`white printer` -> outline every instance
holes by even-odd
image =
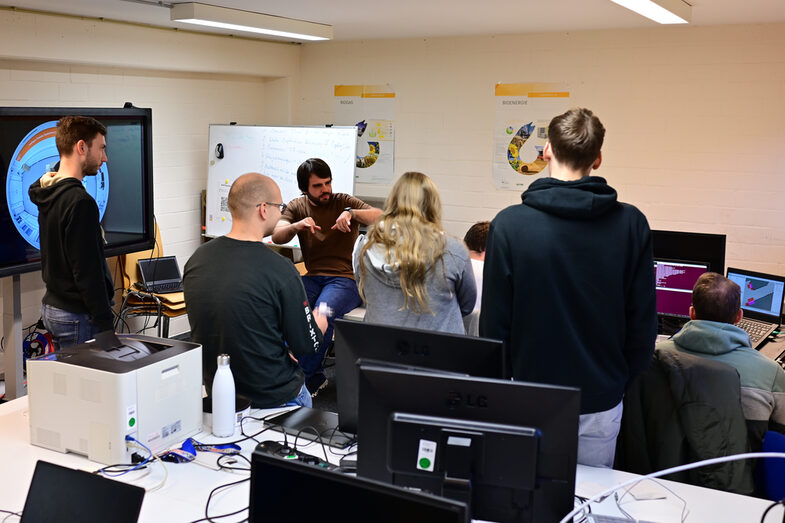
[[[84,455],[91,460],[105,464],[131,463],[131,453],[136,452],[146,458],[146,451],[127,445],[126,436],[131,436],[146,446],[154,453],[162,452],[202,429],[202,350],[200,344],[143,336],[117,335],[124,347],[106,352],[90,342],[66,350],[48,354],[27,361],[30,433],[31,444],[62,452],[72,452]]]

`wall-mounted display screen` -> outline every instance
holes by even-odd
[[[40,269],[40,260],[38,222],[38,210],[28,197],[28,188],[46,172],[54,170],[59,158],[55,143],[56,123],[62,116],[71,115],[93,116],[107,127],[107,161],[95,176],[86,177],[83,182],[87,191],[96,201],[105,235],[107,257],[151,248],[154,241],[153,208],[152,137],[151,109],[135,108],[46,108],[0,107],[0,179],[4,183],[0,201],[0,277]]]

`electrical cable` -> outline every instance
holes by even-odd
[[[785,506],[785,499],[774,502],[766,508],[761,517],[760,523],[764,523],[765,519],[768,514],[770,510],[777,506],[777,505],[782,504]],[[783,518],[785,521],[785,510],[783,513]]]
[[[669,492],[675,497],[682,502],[682,509],[680,522],[684,523],[689,513],[687,506],[687,501],[663,483],[654,479],[650,479],[647,481],[651,481]],[[618,508],[623,514],[624,512],[621,506],[621,500],[637,485],[631,485],[623,492],[621,496],[616,497],[614,492],[615,499]]]
[[[606,490],[596,495],[581,505],[577,507],[560,520],[560,523],[567,523],[586,506],[594,502],[601,502],[616,491],[620,489],[640,482],[645,480],[715,464],[753,458],[774,458],[785,459],[785,453],[779,452],[757,452],[755,453],[745,453],[709,459],[682,465],[658,471],[636,478],[627,481]]]
[[[214,494],[219,490],[240,484],[250,480],[250,477],[244,479],[215,487],[209,494],[205,507],[205,517],[191,522],[192,523],[197,523],[205,521],[212,522],[217,519],[233,516],[249,509],[248,506],[234,512],[215,516],[209,516],[209,505]],[[247,521],[247,519],[241,521]]]
[[[297,450],[297,443],[298,439],[303,432],[308,431],[312,431],[318,439],[316,440],[306,440],[310,443],[312,442],[321,444],[325,459],[325,461],[329,461],[327,454],[326,447],[322,439],[321,434],[315,427],[309,425],[301,428],[296,434],[294,442],[294,447],[295,453]]]

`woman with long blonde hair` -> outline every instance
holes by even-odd
[[[462,241],[444,234],[441,225],[441,203],[437,187],[429,177],[420,172],[406,172],[397,180],[386,201],[383,213],[366,235],[358,237],[353,256],[354,268],[360,294],[366,305],[365,321],[456,333],[465,333],[462,317],[472,312],[476,297],[476,287],[468,252]]]

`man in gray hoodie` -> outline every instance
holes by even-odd
[[[669,340],[657,345],[658,350],[676,350],[723,362],[736,368],[740,376],[742,407],[749,431],[752,449],[759,450],[764,433],[770,429],[785,433],[785,372],[777,363],[751,348],[749,337],[745,331],[733,324],[740,322],[743,315],[740,305],[741,290],[736,283],[717,273],[707,272],[698,279],[693,290],[693,303],[690,309],[690,321]]]

